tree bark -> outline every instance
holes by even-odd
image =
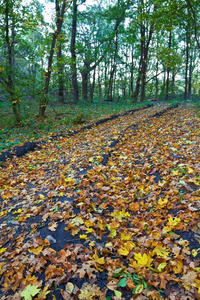
[[[192,92],[192,78],[193,66],[192,53],[190,56],[189,68],[189,72],[188,85],[188,96],[191,96]]]
[[[79,99],[79,93],[77,77],[77,73],[76,58],[76,51],[75,47],[76,43],[77,22],[77,0],[73,0],[73,12],[72,27],[71,46],[71,67],[72,81],[73,95],[73,99],[74,103],[78,103]]]
[[[58,87],[59,85],[58,92],[58,99],[60,103],[64,103],[64,68],[62,60],[62,52],[61,43],[62,42],[58,41],[57,46],[57,57],[58,75]],[[58,27],[60,16],[60,8],[58,0],[55,0],[56,18],[56,24]]]
[[[185,86],[184,99],[187,99],[188,85],[188,71],[189,55],[189,30],[187,25],[186,36],[186,60],[185,64],[186,62],[185,69]]]
[[[95,86],[96,72],[96,67],[93,72],[93,77],[92,82],[90,86],[90,102],[92,103],[93,102],[94,92]]]
[[[5,82],[7,86],[7,91],[9,92],[11,104],[12,104],[12,109],[14,116],[16,125],[20,125],[21,123],[21,119],[19,109],[19,102],[15,94],[14,77],[13,71],[14,63],[14,40],[12,41],[10,41],[9,32],[9,0],[6,0],[5,7],[5,17],[6,33],[5,37],[6,41],[8,58],[7,77],[7,81]],[[14,35],[13,29],[14,30],[13,23],[12,26],[12,34]]]
[[[40,100],[39,113],[39,117],[44,117],[46,108],[48,103],[48,96],[49,86],[51,75],[53,59],[54,51],[56,43],[57,38],[60,33],[62,27],[64,14],[65,12],[67,0],[63,0],[62,5],[62,7],[60,17],[57,23],[56,30],[53,34],[53,35],[50,52],[48,62],[48,67],[46,72],[45,73],[45,84],[43,92],[43,96]]]
[[[170,72],[170,68],[168,65],[167,72],[166,87],[165,100],[168,100],[169,96],[169,78]],[[169,49],[171,49],[172,37],[172,31],[170,28],[169,37]]]
[[[131,52],[131,67],[130,82],[130,92],[132,98],[133,96],[133,68],[134,64],[133,66],[134,60],[134,56],[133,47],[132,45]]]
[[[83,69],[81,73],[82,77],[82,96],[83,100],[87,100],[88,98],[88,86],[89,70],[89,64],[85,61],[84,60],[84,65]]]

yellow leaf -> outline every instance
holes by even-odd
[[[86,227],[90,227],[94,226],[94,223],[90,222],[92,221],[86,220],[85,223]]]
[[[135,294],[140,294],[143,290],[144,286],[143,288],[143,284],[139,284],[136,288],[135,290]]]
[[[22,209],[19,209],[15,211],[14,210],[13,214],[18,214],[22,212]]]
[[[167,264],[168,263],[162,262],[164,263],[160,263],[157,269],[159,272],[163,271]]]
[[[150,267],[151,264],[153,260],[151,257],[146,255],[147,254],[141,255],[141,253],[135,253],[134,256],[135,260],[137,260],[137,264],[142,267],[146,266],[149,267]]]
[[[32,300],[32,296],[33,297],[40,292],[40,289],[36,286],[29,285],[21,292],[20,296],[21,295],[22,298],[23,296],[25,300]]]
[[[179,175],[179,171],[172,171],[172,174],[175,175]]]
[[[1,254],[5,252],[7,248],[2,247],[1,249],[0,247],[0,254]]]
[[[88,236],[83,234],[79,236],[81,238],[79,239],[87,240],[88,238]]]
[[[105,264],[104,257],[99,258],[96,251],[95,250],[95,255],[94,253],[93,257],[91,257],[96,263],[101,264],[103,264],[101,265]]]
[[[122,295],[122,293],[120,291],[114,290],[115,296],[120,299],[121,299]]]
[[[171,263],[173,266],[173,270],[175,274],[179,274],[182,273],[183,268],[183,264],[182,260],[178,259],[180,260],[173,262],[175,261],[171,261]]]
[[[89,233],[94,232],[94,229],[90,228],[86,228],[86,233]]]
[[[189,174],[195,173],[194,172],[194,170],[192,168],[188,167],[187,169]]]
[[[192,249],[192,256],[195,257],[198,255],[198,250],[194,249]]]
[[[70,222],[70,224],[74,224],[74,225],[78,226],[82,224],[84,224],[84,222],[82,218],[80,217],[77,217],[73,218]]]
[[[43,246],[38,246],[40,247],[28,249],[29,253],[32,253],[36,255],[39,255],[43,249]]]
[[[118,253],[121,255],[127,256],[131,250],[135,247],[135,244],[132,242],[130,241],[128,242],[123,245],[122,245],[121,249],[118,250]]]
[[[173,228],[181,222],[181,220],[182,219],[178,218],[174,217],[176,218],[170,217],[168,219],[168,224],[167,225],[171,228]]]
[[[112,242],[109,242],[105,244],[105,246],[106,248],[113,247],[113,246]]]
[[[156,246],[156,247],[153,251],[153,253],[156,253],[157,255],[158,256],[166,258],[168,258],[169,251],[167,251],[166,247],[161,247],[163,246],[160,245]]]
[[[167,206],[166,205],[168,202],[168,197],[167,197],[164,199],[159,198],[158,203],[161,207]]]
[[[112,213],[110,215],[115,218],[119,220],[123,220],[121,219],[126,218],[130,217],[130,216],[129,212],[126,212],[123,208],[121,211],[115,211]]]
[[[117,234],[117,233],[116,229],[111,229],[109,236],[109,237],[114,238]]]
[[[125,231],[121,233],[121,240],[125,241],[129,241],[131,239],[131,235],[127,235],[127,233]]]
[[[74,182],[74,180],[70,177],[68,178],[63,179],[66,181],[64,182]]]
[[[50,293],[50,291],[48,291],[49,286],[48,284],[45,288],[44,286],[44,289],[40,291],[40,292],[37,297],[39,299],[46,299],[46,295]]]

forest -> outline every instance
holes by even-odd
[[[1,0],[0,5],[0,198],[0,300],[200,300],[200,86],[200,9],[199,0],[54,0]]]
[[[13,115],[16,125],[21,123],[28,106],[32,106],[39,117],[44,117],[46,109],[49,105],[64,104],[77,104],[81,101],[88,103],[102,100],[117,102],[122,101],[141,102],[149,98],[156,98],[167,100],[180,97],[186,99],[199,96],[199,80],[200,75],[199,54],[200,49],[199,30],[199,17],[200,7],[198,1],[190,0],[173,1],[169,0],[137,0],[103,0],[91,1],[87,0],[59,1],[21,1],[5,0],[1,5],[1,21],[0,42],[1,46],[0,71],[0,101]]]

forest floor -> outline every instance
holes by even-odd
[[[118,117],[75,133],[71,136],[58,135],[42,145],[42,149],[31,152],[19,158],[15,157],[10,161],[2,163],[0,182],[0,228],[0,298],[13,300],[22,299],[28,300],[35,299],[92,299],[155,299],[188,300],[200,299],[200,223],[199,219],[200,197],[200,119],[194,107],[190,105],[168,106],[160,104]]]

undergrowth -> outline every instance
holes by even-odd
[[[87,102],[81,102],[77,105],[69,104],[61,105],[57,105],[57,102],[53,102],[46,108],[46,118],[40,120],[37,116],[38,112],[38,106],[33,102],[30,101],[21,103],[22,127],[15,127],[12,111],[9,103],[0,103],[0,151],[13,147],[13,146],[22,144],[28,141],[37,140],[62,131],[72,130],[78,127],[92,123],[99,119],[107,117],[111,115],[120,113],[124,111],[147,105],[150,102],[134,103],[130,101],[110,102],[99,101],[93,103]],[[177,99],[173,102],[178,102],[178,99]],[[168,102],[172,103],[172,101]]]

